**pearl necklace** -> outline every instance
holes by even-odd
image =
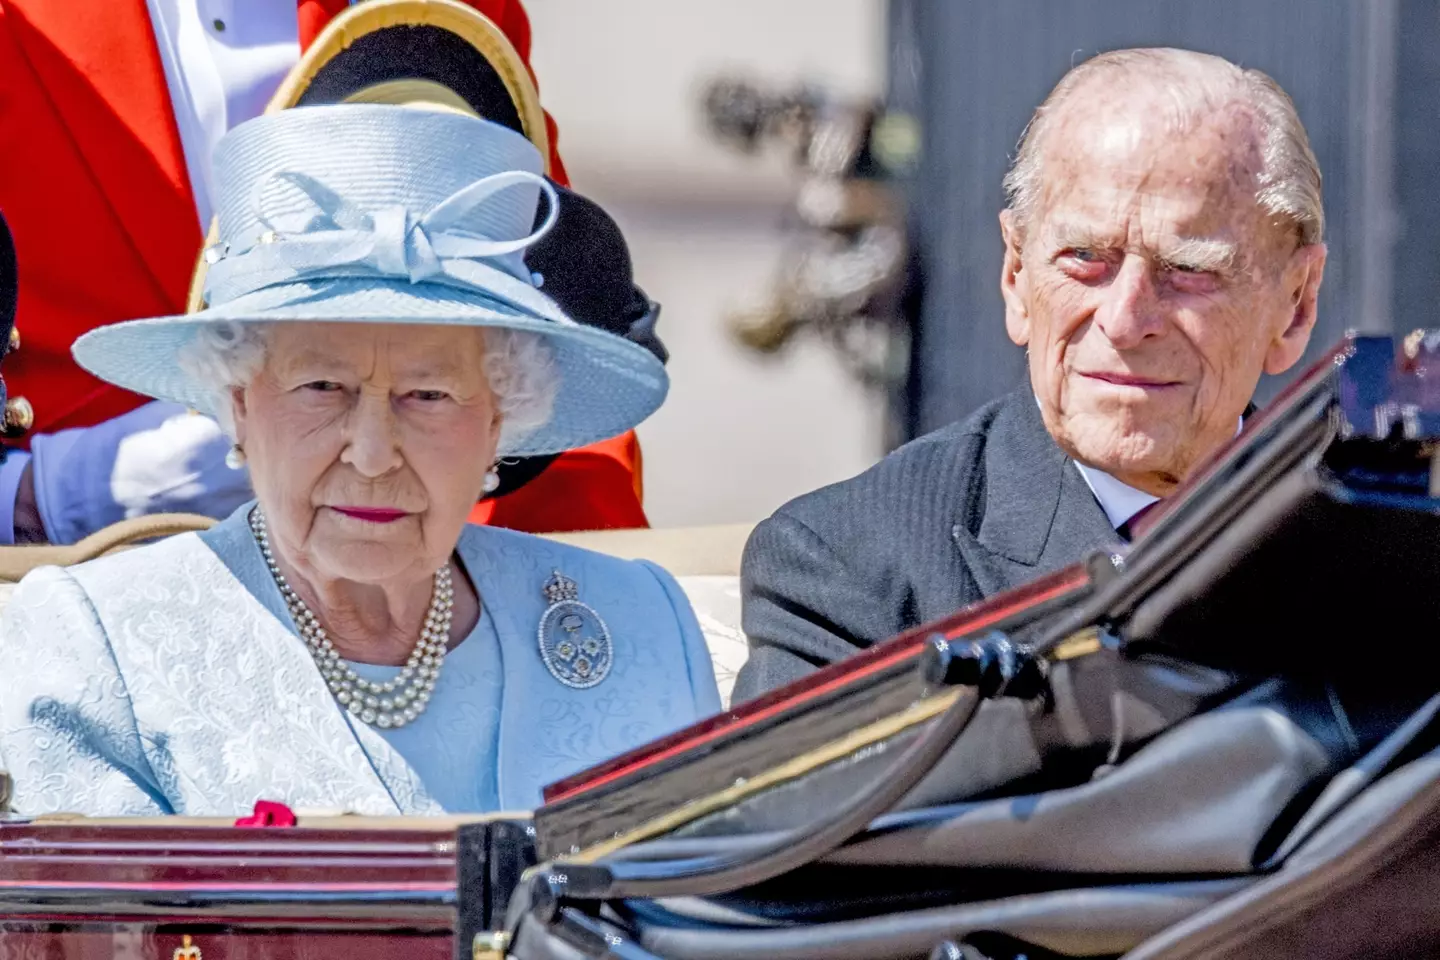
[[[266,521],[258,505],[250,515],[250,526],[266,563],[311,654],[335,699],[362,721],[382,729],[397,728],[412,722],[424,711],[433,693],[448,646],[453,609],[452,579],[448,563],[435,573],[432,599],[420,636],[405,665],[394,680],[377,683],[361,678],[342,660],[318,619],[288,582],[276,563],[269,542]]]

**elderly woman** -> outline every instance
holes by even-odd
[[[110,382],[212,413],[234,436],[233,460],[248,463],[258,499],[204,534],[181,536],[70,569],[40,568],[21,581],[0,625],[0,760],[14,778],[13,808],[22,813],[231,815],[267,798],[300,808],[407,814],[534,807],[544,784],[691,722],[720,707],[709,660],[696,620],[672,577],[649,563],[623,561],[513,532],[464,524],[500,456],[553,453],[624,432],[659,406],[667,385],[662,365],[645,349],[566,317],[522,265],[542,191],[541,157],[522,136],[478,118],[382,105],[301,108],[254,120],[231,131],[216,153],[221,243],[209,249],[208,308],[196,315],[121,323],[89,333],[74,349],[80,363]]]

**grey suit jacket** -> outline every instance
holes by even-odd
[[[908,443],[861,475],[792,500],[756,528],[747,545],[742,568],[743,626],[751,645],[751,657],[737,677],[735,703],[757,695],[904,630],[953,613],[961,607],[1082,559],[1090,551],[1117,541],[1116,534],[1078,470],[1047,433],[1028,387],[991,403],[965,420]]]

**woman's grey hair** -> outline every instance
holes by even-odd
[[[504,452],[550,421],[558,388],[558,377],[552,348],[542,335],[501,328],[479,328],[484,338],[484,372],[502,418],[499,449]],[[211,411],[227,434],[234,438],[232,392],[249,384],[264,365],[266,345],[265,324],[228,321],[202,326],[195,339],[180,352],[179,364],[194,381],[211,386]]]
[[[1244,69],[1213,55],[1170,48],[1144,48],[1105,52],[1074,67],[1063,77],[1036,111],[1021,138],[1015,160],[1004,181],[1007,203],[1022,227],[1033,217],[1041,190],[1043,153],[1048,131],[1077,89],[1108,72],[1121,82],[1139,82],[1170,96],[1175,106],[1170,118],[1173,127],[1181,131],[1196,119],[1238,101],[1253,108],[1261,126],[1261,169],[1256,199],[1265,211],[1296,226],[1301,244],[1320,243],[1325,233],[1321,174],[1306,132],[1291,99],[1271,77],[1256,69]]]

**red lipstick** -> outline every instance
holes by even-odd
[[[330,508],[337,512],[350,517],[364,521],[375,523],[392,523],[409,515],[407,512],[395,509],[345,506]]]

